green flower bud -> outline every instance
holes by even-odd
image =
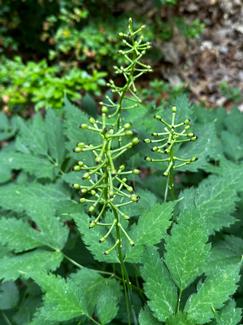
[[[136,145],[140,142],[138,138],[136,137],[137,138],[133,138],[132,141],[132,145]]]
[[[93,196],[97,193],[96,192],[95,190],[91,190],[90,194],[91,192],[91,196],[92,194]]]
[[[101,109],[101,112],[105,114],[108,113],[108,108],[105,106],[104,105]]]
[[[154,119],[161,120],[161,116],[157,114],[153,117],[156,118]]]
[[[92,116],[91,118],[90,116],[89,121],[91,124],[95,124],[96,121],[95,120]]]
[[[78,165],[81,167],[85,166],[84,165],[84,163],[82,161],[78,161]]]
[[[125,123],[123,127],[125,129],[130,129],[132,125],[129,123]]]
[[[81,169],[82,168],[78,165],[75,165],[73,168],[74,171],[80,171]]]
[[[146,161],[151,162],[152,160],[152,158],[147,156],[145,158]]]
[[[191,132],[186,135],[189,137],[193,137],[195,135]]]
[[[93,213],[95,211],[95,207],[94,206],[90,206],[88,210],[89,213]]]
[[[176,106],[173,106],[172,108],[172,112],[175,113],[176,113]]]
[[[129,186],[130,187],[127,187],[128,192],[133,192],[133,187]]]
[[[126,130],[125,132],[125,136],[126,134],[128,136],[133,135],[133,131],[131,130]]]
[[[96,226],[96,222],[95,221],[91,221],[89,225],[89,228],[94,228]]]
[[[120,172],[121,171],[125,170],[125,165],[123,163],[119,168]]]
[[[147,138],[143,140],[145,143],[151,143],[151,140]]]
[[[86,124],[82,124],[81,123],[80,128],[85,129],[89,128],[88,127],[88,125]]]
[[[130,197],[131,201],[134,202],[138,202],[139,198],[139,196],[135,194],[132,194]]]
[[[84,198],[80,198],[80,203],[85,203],[86,201],[86,199]]]
[[[184,122],[185,125],[189,125],[190,124],[190,120],[188,119],[187,118]]]
[[[82,148],[78,147],[77,146],[74,150],[74,152],[78,153],[82,152]]]
[[[83,179],[89,179],[90,178],[90,174],[87,172],[83,175]]]
[[[132,170],[133,174],[139,175],[141,171],[138,169],[134,169]]]
[[[76,183],[74,185],[73,183],[73,188],[79,190],[80,189],[80,185]]]

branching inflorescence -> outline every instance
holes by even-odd
[[[101,119],[97,120],[91,117],[88,124],[81,124],[81,128],[95,133],[100,140],[98,145],[86,144],[82,142],[78,143],[74,151],[78,153],[85,152],[91,152],[94,159],[94,166],[89,166],[80,160],[73,170],[83,172],[82,179],[88,181],[88,185],[80,184],[73,184],[74,188],[80,190],[81,195],[80,202],[88,204],[88,211],[92,218],[89,228],[100,226],[108,228],[105,234],[100,240],[102,244],[112,233],[113,229],[116,231],[114,236],[115,240],[114,245],[104,252],[108,254],[114,249],[122,246],[122,233],[132,246],[135,243],[131,239],[122,225],[121,217],[128,221],[129,217],[124,211],[124,207],[139,200],[139,196],[134,193],[134,188],[130,185],[127,177],[131,174],[139,174],[139,169],[127,170],[124,164],[119,164],[120,157],[126,152],[139,143],[139,139],[136,137],[131,124],[123,121],[122,111],[125,109],[134,109],[140,101],[136,94],[135,80],[144,73],[151,71],[151,67],[141,62],[142,57],[150,46],[148,42],[144,42],[141,32],[144,26],[134,31],[131,18],[129,21],[129,29],[127,34],[120,34],[126,49],[120,51],[124,58],[127,64],[125,66],[115,67],[115,71],[123,76],[124,80],[124,86],[117,86],[113,80],[108,83],[116,99],[106,96],[106,103],[101,102]],[[113,221],[106,223],[105,216],[107,211],[112,211],[114,217]],[[124,107],[124,100],[126,100],[126,107]]]
[[[198,138],[194,133],[190,131],[191,126],[189,118],[182,122],[176,123],[176,109],[175,105],[172,109],[172,115],[171,122],[168,122],[159,115],[155,115],[154,118],[159,121],[163,124],[163,132],[155,132],[151,134],[153,139],[148,138],[143,141],[146,143],[153,143],[157,145],[150,149],[154,152],[158,153],[163,157],[159,158],[145,157],[145,160],[151,162],[160,162],[167,163],[167,167],[163,174],[163,175],[167,177],[167,184],[165,194],[165,200],[167,199],[168,189],[174,194],[174,184],[173,171],[178,168],[182,167],[193,162],[197,160],[197,157],[185,158],[179,157],[175,155],[175,151],[176,145],[181,144],[187,142],[194,141]]]

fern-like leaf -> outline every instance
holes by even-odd
[[[179,223],[173,226],[171,236],[168,236],[166,240],[166,245],[165,262],[175,282],[180,289],[183,290],[193,282],[202,272],[202,268],[209,253],[209,245],[206,244],[207,240],[207,233],[204,232],[204,227],[202,226],[196,210],[183,216],[183,218],[179,219]]]
[[[190,318],[199,324],[203,324],[208,322],[215,317],[215,310],[222,308],[224,303],[228,300],[231,295],[236,291],[237,287],[237,283],[239,280],[239,274],[240,264],[232,265],[226,265],[222,268],[215,268],[215,272],[209,276],[207,278],[204,283],[201,284],[197,292],[190,297],[186,304],[185,309],[188,314]]]
[[[161,321],[165,321],[169,316],[174,314],[176,308],[177,300],[177,289],[171,278],[169,273],[164,263],[161,259],[158,253],[153,249],[148,249],[144,255],[143,260],[143,266],[141,270],[142,277],[145,281],[144,287],[146,295],[149,300],[148,304],[150,308],[153,312],[157,319]]]

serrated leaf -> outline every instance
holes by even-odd
[[[164,263],[161,259],[158,253],[153,249],[148,249],[144,255],[143,260],[143,266],[141,270],[142,277],[145,281],[144,287],[145,293],[149,300],[148,304],[150,308],[158,320],[165,321],[170,315],[174,314],[176,308],[177,300],[177,289],[171,278],[169,273]]]
[[[61,171],[61,165],[63,161],[65,148],[61,120],[54,111],[48,112],[45,121],[38,112],[29,123],[19,118],[18,123],[20,128],[20,132],[16,140],[15,145],[17,152],[10,152],[6,158],[11,162],[13,169],[21,169],[39,178],[47,178],[52,179]],[[43,166],[43,169],[40,167]]]
[[[180,208],[181,214],[188,209],[190,210],[193,206],[196,208],[199,214],[199,218],[205,226],[205,230],[210,234],[234,223],[235,219],[231,215],[235,208],[235,206],[238,200],[237,194],[237,190],[238,184],[241,180],[238,175],[233,175],[226,180],[224,177],[219,177],[212,175],[207,178],[201,182],[197,189],[192,188],[184,190],[181,195],[183,199],[180,204]]]
[[[228,131],[224,130],[223,132],[222,130],[221,136],[223,147],[224,152],[228,158],[232,159],[233,161],[237,161],[243,158],[243,146],[242,139],[238,136]]]
[[[3,216],[0,220],[0,243],[6,246],[11,250],[17,253],[22,251],[29,250],[41,246],[45,245],[45,241],[42,242],[38,232],[32,228],[26,223],[24,221],[13,218],[3,218]]]
[[[151,312],[147,306],[145,308],[140,311],[139,316],[139,325],[157,325],[162,324],[159,321],[154,318]]]
[[[210,246],[206,244],[208,237],[204,230],[205,228],[201,223],[196,210],[194,210],[180,218],[179,219],[179,223],[174,225],[172,229],[171,235],[167,237],[165,246],[166,250],[165,257],[165,262],[175,282],[180,289],[183,290],[193,282],[202,273],[202,269],[208,256]]]
[[[195,294],[191,295],[185,306],[185,310],[188,314],[189,318],[195,321],[199,324],[204,324],[215,318],[214,311],[223,307],[223,305],[236,290],[237,288],[237,283],[239,279],[239,274],[240,264],[235,265],[226,265],[223,267],[215,268],[215,272],[208,276],[204,283],[202,283],[198,290]]]
[[[33,273],[32,277],[46,293],[44,299],[44,303],[42,307],[38,312],[39,316],[44,320],[52,321],[56,320],[61,321],[69,320],[84,315],[90,318],[95,311],[102,324],[109,324],[112,319],[116,316],[118,309],[118,302],[121,292],[119,285],[115,279],[106,279],[96,272],[85,268],[73,274],[69,278],[65,279],[58,276],[50,275],[43,273]]]
[[[65,146],[64,144],[65,142],[63,130],[63,126],[61,118],[57,116],[57,112],[54,112],[54,110],[48,110],[46,114],[45,122],[45,126],[46,132],[45,131],[46,138],[48,145],[48,149],[49,155],[53,158],[54,158],[56,165],[57,163],[60,167],[64,159],[65,151]]]
[[[66,201],[67,197],[66,193],[60,188],[54,185],[44,185],[36,183],[28,183],[28,187],[26,184],[11,184],[0,188],[0,205],[3,209],[10,210],[20,213],[26,211],[27,214],[39,213],[42,208],[49,211],[54,211],[58,206],[61,201]]]
[[[202,169],[207,171],[210,166],[209,161],[210,159],[217,160],[221,159],[222,155],[223,155],[222,150],[222,146],[217,136],[215,127],[215,123],[208,123],[204,125],[199,125],[193,128],[193,132],[199,137],[195,142],[191,142],[180,148],[177,154],[178,157],[182,157],[186,159],[190,159],[194,156],[198,158],[197,161],[177,169],[181,171],[186,171],[195,172]],[[207,136],[204,135],[207,134]]]
[[[64,123],[64,127],[65,131],[64,132],[69,141],[67,144],[67,148],[71,154],[76,159],[78,159],[79,155],[75,153],[73,155],[72,151],[78,142],[84,142],[95,144],[97,141],[97,135],[93,132],[79,128],[80,124],[85,123],[89,122],[88,121],[89,116],[77,107],[73,105],[66,99],[65,101],[64,112],[65,116]]]
[[[129,231],[129,235],[135,243],[135,246],[133,247],[128,246],[126,252],[126,261],[134,261],[138,262],[142,256],[144,246],[151,246],[156,244],[160,242],[162,238],[164,238],[167,230],[171,223],[172,213],[175,206],[176,202],[169,202],[161,204],[157,203],[150,209],[140,215],[137,224],[133,226],[131,230]]]
[[[5,282],[0,284],[0,310],[6,310],[14,308],[17,304],[19,300],[19,292],[18,288],[15,283],[11,281],[12,282]]]
[[[8,257],[4,257],[0,259],[0,278],[6,281],[11,280],[15,280],[23,275],[28,276],[32,272],[39,269],[48,271],[51,270],[55,270],[60,264],[63,258],[62,253],[58,252],[51,252],[43,250],[35,250],[37,251],[29,252],[24,254]]]
[[[17,212],[26,212],[31,219],[36,223],[43,234],[41,235],[45,238],[46,244],[56,249],[62,249],[68,237],[68,229],[55,215],[55,211],[58,205],[62,200],[66,202],[66,196],[59,188],[49,185],[50,186],[32,183],[28,185],[17,185],[13,184],[0,188],[0,206],[5,209]]]
[[[217,242],[212,249],[207,262],[204,268],[204,272],[207,274],[214,273],[215,269],[215,265],[216,265],[223,268],[225,264],[229,265],[233,265],[237,264],[240,260],[242,255],[243,241],[242,239],[234,236],[225,236],[224,240]]]
[[[17,130],[16,123],[16,118],[8,119],[4,112],[0,112],[0,141],[3,141],[10,138],[11,137],[15,134]]]
[[[23,153],[28,153],[41,156],[46,157],[48,153],[48,145],[46,141],[45,134],[45,124],[43,119],[40,113],[34,115],[32,120],[28,122],[20,118],[18,119],[18,123],[20,130],[19,136],[17,137],[16,146],[17,150]]]
[[[34,156],[30,154],[20,153],[21,152],[8,151],[10,152],[2,153],[0,154],[0,158],[3,164],[7,166],[9,170],[22,170],[26,172],[31,175],[36,176],[36,178],[44,178],[53,179],[55,175],[56,175],[58,170],[57,167],[48,160],[46,158],[38,157]]]
[[[226,117],[224,120],[224,124],[227,129],[232,133],[239,135],[242,135],[243,129],[243,123],[242,125],[243,116],[242,112],[238,110],[240,109],[235,108],[230,112],[228,112]]]
[[[82,239],[88,249],[92,254],[96,260],[100,262],[113,263],[119,263],[119,261],[116,253],[114,250],[108,255],[104,255],[104,251],[110,248],[114,244],[110,238],[108,238],[105,242],[101,244],[99,240],[105,233],[104,227],[101,227],[89,228],[89,223],[88,216],[84,214],[77,214],[73,216],[74,220],[77,225],[80,232],[82,236]]]
[[[242,311],[240,308],[236,308],[236,304],[235,301],[231,300],[229,300],[225,306],[221,309],[217,315],[216,324],[217,325],[237,325],[240,323],[241,319],[241,315]]]
[[[118,308],[118,303],[120,298],[121,292],[120,286],[119,285],[115,279],[105,279],[100,286],[97,299],[96,309],[96,313],[98,318],[101,322],[103,324],[110,324],[111,320],[114,319],[118,312],[119,306]],[[112,296],[112,300],[111,302],[111,298]]]
[[[44,303],[43,307],[39,311],[40,317],[45,321],[66,321],[79,316],[83,315],[87,313],[84,298],[76,284],[72,282],[60,277],[53,274],[39,273],[33,273],[31,276],[34,281],[40,286],[45,293],[44,299]]]

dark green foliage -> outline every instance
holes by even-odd
[[[2,114],[4,137],[13,139],[1,150],[1,172],[9,175],[0,188],[0,235],[1,253],[0,276],[3,280],[0,289],[0,306],[5,316],[19,324],[90,324],[94,322],[101,324],[122,324],[124,301],[115,251],[107,256],[103,255],[104,249],[111,247],[109,241],[101,245],[98,241],[103,232],[88,227],[89,218],[75,198],[76,194],[68,185],[78,176],[71,171],[74,160],[70,149],[81,139],[88,136],[86,130],[78,129],[79,124],[88,121],[87,115],[67,102],[64,111],[59,114],[49,111],[44,118],[37,113],[30,122],[14,118],[8,121]],[[135,247],[125,244],[123,249],[134,294],[142,297],[134,300],[136,315],[141,325],[174,324],[188,325],[197,324],[239,324],[241,310],[232,297],[238,288],[242,245],[242,240],[232,224],[242,223],[236,208],[241,205],[242,177],[241,159],[228,154],[222,144],[228,134],[241,138],[241,125],[238,121],[241,115],[235,110],[226,115],[216,130],[213,124],[205,124],[202,120],[211,120],[210,113],[201,108],[200,119],[197,110],[188,109],[192,119],[197,120],[195,129],[207,128],[213,143],[201,145],[208,150],[197,149],[202,161],[198,168],[188,167],[191,174],[187,174],[186,170],[178,174],[179,179],[193,179],[203,169],[212,174],[203,179],[199,177],[198,184],[186,189],[180,184],[180,200],[161,204],[162,186],[161,177],[157,173],[159,187],[155,194],[141,189],[139,178],[134,179],[141,202],[126,210],[135,220],[126,230],[135,243]],[[33,281],[40,287],[30,302],[27,297],[20,299]],[[181,146],[181,151],[191,153],[193,148]],[[134,167],[142,167],[144,163],[141,156]],[[28,314],[23,317],[22,310],[30,305]],[[149,304],[144,306],[143,288]],[[139,280],[142,275],[145,282],[142,289]],[[131,115],[131,121],[142,130],[135,120]],[[150,128],[156,127],[156,121],[152,120]],[[16,125],[9,134],[9,125]],[[217,157],[218,164],[210,160]],[[176,107],[184,100],[179,98]],[[127,164],[132,164],[132,154]],[[154,181],[148,177],[147,184]],[[141,275],[137,268],[141,264]],[[198,142],[204,136],[201,132]],[[20,288],[16,279],[22,283]],[[88,141],[97,141],[91,137]],[[150,114],[144,110],[142,114]],[[18,135],[13,137],[17,129]],[[159,250],[154,246],[159,244]]]

